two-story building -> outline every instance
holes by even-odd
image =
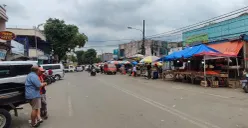
[[[166,54],[167,54],[167,43],[166,41],[150,40],[146,40],[144,44],[145,44],[145,56],[153,56],[151,55],[158,56],[162,56]],[[127,58],[132,56],[141,52],[141,49],[142,41],[131,41],[131,42],[119,45],[119,55],[122,59],[123,56],[124,58],[127,57]]]
[[[243,35],[248,35],[248,12],[243,14],[227,20],[216,22],[212,22],[202,27],[192,30],[185,32],[183,32],[183,40],[184,46],[189,46],[198,44],[203,43],[205,43],[211,47],[223,53],[227,54],[231,53],[237,55],[240,60],[239,64],[243,65],[241,66],[247,68],[248,68],[248,55],[247,40],[244,40],[248,37]]]
[[[25,56],[27,56],[32,60],[38,60],[40,64],[41,63],[50,63],[51,57],[50,55],[51,47],[50,43],[46,42],[46,39],[43,33],[39,30],[34,28],[35,29],[17,28],[7,28],[6,30],[14,33],[16,36],[15,40],[18,42],[19,42],[24,45],[24,52]]]

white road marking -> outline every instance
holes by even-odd
[[[164,111],[171,113],[173,115],[180,117],[180,118],[189,122],[202,128],[210,128],[208,127],[217,128],[222,128],[218,126],[205,121],[199,119],[182,112],[174,108],[172,108],[168,106],[162,104],[153,100],[140,95],[134,93],[130,91],[115,85],[108,83],[107,83],[104,81],[100,79],[96,79],[98,80],[102,82],[102,83],[106,85],[114,88],[125,93],[134,97],[143,101],[147,103]]]
[[[188,91],[197,93],[204,94],[217,97],[225,99],[231,98],[229,97],[223,96],[215,94],[203,92],[195,91],[190,89],[186,89],[182,87],[171,87],[175,89]]]
[[[68,113],[71,118],[73,115],[73,111],[72,107],[71,98],[72,97],[68,96]]]

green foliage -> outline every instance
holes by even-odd
[[[96,57],[97,53],[95,49],[89,49],[86,51],[76,51],[75,53],[77,57],[78,63],[79,64],[90,64],[97,63],[101,61],[100,58],[98,58]]]
[[[61,59],[65,56],[67,52],[71,52],[73,50],[77,47],[83,47],[87,41],[88,39],[86,35],[84,34],[79,33],[79,30],[77,26],[73,25],[67,24],[62,20],[57,19],[49,18],[44,26],[44,33],[48,42],[50,42],[52,45],[54,50],[54,54],[58,55],[59,59]]]
[[[95,60],[97,53],[95,49],[89,49],[85,52],[84,57],[84,61],[89,64],[91,64],[95,63]]]
[[[86,52],[82,51],[77,51],[75,52],[78,62],[79,65],[84,64],[84,53]]]

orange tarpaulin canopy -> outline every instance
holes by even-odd
[[[238,55],[239,52],[242,47],[243,47],[244,43],[243,41],[236,41],[232,42],[227,42],[215,44],[213,44],[207,45],[210,47],[224,54],[231,55],[236,55],[234,56]]]

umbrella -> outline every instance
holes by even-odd
[[[133,65],[137,65],[138,63],[135,61],[132,62]]]
[[[159,59],[159,57],[155,56],[148,56],[144,58],[139,62],[146,63],[151,63]]]
[[[161,66],[164,65],[160,62],[155,62],[154,65],[156,64],[157,66]]]
[[[130,64],[130,62],[128,61],[124,61],[124,64]]]
[[[112,61],[109,63],[114,64],[118,64],[120,62],[116,61]]]

